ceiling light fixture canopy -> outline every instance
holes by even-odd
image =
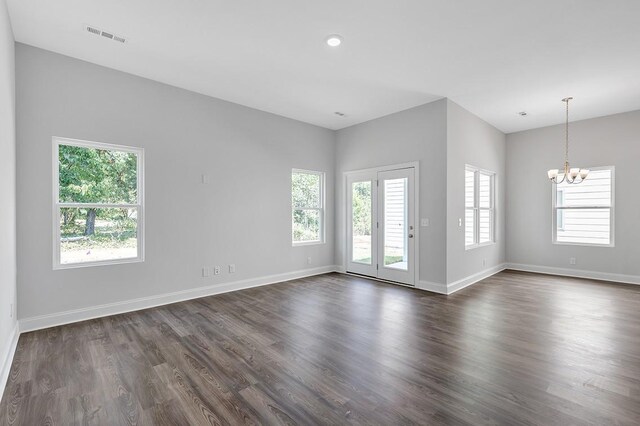
[[[331,47],[337,47],[341,44],[343,39],[340,35],[336,34],[331,34],[333,35],[329,35],[326,39],[326,43]]]
[[[561,100],[566,103],[565,144],[565,158],[564,167],[560,176],[560,169],[552,169],[548,170],[548,178],[555,184],[560,184],[564,182],[571,184],[578,184],[584,181],[587,177],[590,171],[588,169],[576,168],[571,168],[569,161],[569,102],[574,98],[568,97]]]

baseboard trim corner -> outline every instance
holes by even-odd
[[[2,367],[0,370],[0,403],[2,398],[3,392],[5,388],[8,381],[12,364],[17,348],[19,337],[19,327],[18,323],[16,323],[11,333],[10,338],[8,349],[2,358]]]
[[[283,282],[337,271],[336,264],[322,267],[312,268],[296,271],[212,285],[185,290],[95,306],[50,314],[20,319],[19,324],[20,333],[28,332],[102,317],[136,311],[199,298]]]
[[[513,263],[506,263],[506,269],[509,269],[519,271],[562,276],[598,280],[619,283],[640,285],[640,276],[614,273],[565,268],[536,265]]]
[[[423,290],[446,295],[447,293],[447,288],[446,284],[420,280],[416,288]]]
[[[450,295],[458,291],[478,282],[507,269],[507,263],[503,263],[484,270],[459,280],[450,283],[446,286],[447,292],[446,294]]]

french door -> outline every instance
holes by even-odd
[[[415,269],[414,258],[415,244],[414,213],[415,209],[414,180],[414,167],[393,170],[359,172],[347,174],[347,271],[409,285],[415,285]]]

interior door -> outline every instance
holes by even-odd
[[[378,172],[378,278],[411,285],[415,285],[414,257],[415,243],[414,212],[414,168]]]
[[[415,285],[414,253],[415,248],[414,227],[414,168],[407,168],[395,170],[347,174],[347,271],[410,285]]]

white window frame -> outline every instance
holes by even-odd
[[[474,231],[474,239],[472,244],[465,244],[465,250],[492,245],[496,243],[495,233],[496,223],[496,196],[495,192],[496,182],[496,173],[492,171],[466,164],[465,171],[474,172],[474,208],[468,208],[465,201],[464,205],[466,221],[466,210],[473,209]],[[480,182],[479,175],[482,174],[490,177],[490,207],[479,208],[479,188]],[[490,241],[479,243],[480,229],[480,210],[490,211]],[[466,234],[466,222],[464,228]]]
[[[143,262],[145,257],[144,242],[144,152],[143,148],[118,145],[58,137],[53,137],[53,153],[52,157],[53,181],[53,207],[52,211],[53,223],[53,270],[120,264]],[[86,203],[59,202],[59,145],[67,145],[80,147],[133,153],[137,155],[137,204]],[[137,208],[137,256],[133,258],[116,259],[66,264],[60,262],[61,241],[60,222],[60,209],[65,207],[86,208]]]
[[[292,246],[304,246],[322,244],[326,243],[325,242],[325,173],[318,171],[293,168],[291,172],[291,178],[294,173],[299,173],[315,175],[319,176],[320,186],[320,207],[297,207],[293,206],[292,197],[290,197],[292,203],[291,208],[291,236]],[[319,212],[320,228],[319,232],[320,236],[320,240],[304,241],[294,241],[294,234],[293,230],[294,222],[294,210],[304,210],[317,211]],[[290,184],[290,190],[292,193],[292,186],[293,182],[291,179]]]
[[[588,206],[561,208],[557,206],[556,191],[557,193],[557,185],[552,183],[552,221],[551,225],[552,231],[552,244],[557,245],[582,246],[591,247],[597,247],[610,248],[615,247],[615,166],[601,166],[597,167],[588,167],[588,169],[592,171],[605,170],[611,170],[611,203],[610,207],[598,206]],[[557,216],[558,210],[576,210],[579,209],[610,209],[610,233],[609,244],[567,242],[557,241],[557,233],[558,229],[557,224]]]

